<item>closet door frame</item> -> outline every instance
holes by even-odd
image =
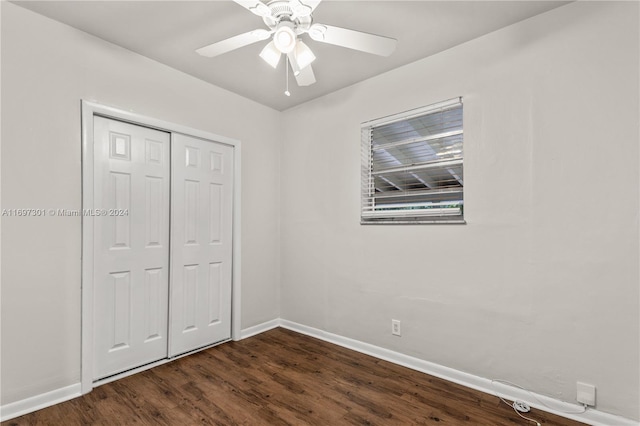
[[[232,275],[231,340],[241,340],[241,290],[241,146],[241,142],[236,140],[173,123],[149,117],[93,102],[81,100],[82,179],[82,209],[85,211],[94,209],[94,117],[99,116],[170,133],[172,138],[177,133],[228,145],[234,148],[233,202]],[[104,380],[94,383],[93,372],[94,355],[93,350],[93,294],[94,284],[93,279],[94,257],[93,249],[94,243],[94,220],[92,216],[82,216],[81,326],[81,393],[86,394],[99,384],[106,383],[167,362],[176,358],[168,358],[116,375]],[[171,320],[171,311],[168,316]]]

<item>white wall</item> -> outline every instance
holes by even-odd
[[[639,419],[639,260],[638,3],[582,2],[574,3],[284,112],[281,162],[282,318],[408,354],[483,377],[508,379],[537,392],[574,402],[577,379],[598,386],[598,410]],[[467,225],[359,226],[360,156],[360,122],[463,95],[464,99],[465,155],[465,210]],[[402,338],[390,336],[390,319],[402,320]]]
[[[278,218],[279,200],[278,177],[280,113],[96,38],[3,1],[2,6],[2,208],[54,208],[77,209],[81,208],[81,168],[80,99],[91,100],[236,139],[242,141],[242,328],[277,318],[279,314],[278,287]],[[81,224],[79,218],[3,218],[2,223],[2,328],[1,405],[80,382],[80,285]]]

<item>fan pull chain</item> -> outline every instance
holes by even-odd
[[[286,96],[290,96],[291,94],[289,90],[289,59],[287,55],[286,57],[286,61],[285,65],[286,71],[285,70],[286,84],[286,89],[284,93]]]

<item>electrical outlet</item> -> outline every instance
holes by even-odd
[[[397,336],[401,336],[401,324],[400,320],[393,320],[392,318],[392,334]]]
[[[595,406],[596,396],[596,388],[594,385],[578,382],[577,383],[577,401],[581,403],[585,404],[589,406]]]

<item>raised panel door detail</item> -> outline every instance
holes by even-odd
[[[111,332],[112,340],[110,351],[120,350],[129,347],[131,322],[130,318],[131,298],[131,280],[130,272],[111,273],[108,282],[110,289],[111,296],[109,302],[111,306],[110,310],[112,314],[111,318],[112,326]]]
[[[216,173],[223,173],[223,156],[221,153],[215,152],[210,152],[210,170]]]
[[[186,265],[184,268],[184,278],[183,282],[184,290],[184,313],[183,318],[184,322],[183,327],[183,331],[187,332],[197,329],[196,319],[198,296],[198,275],[199,265]]]
[[[146,186],[145,190],[146,198],[146,218],[145,222],[146,234],[145,242],[147,247],[163,245],[161,239],[165,225],[165,221],[163,219],[167,212],[163,210],[163,179],[159,177],[152,177],[146,176]]]
[[[223,189],[222,185],[214,183],[209,184],[209,232],[210,236],[209,241],[211,243],[221,243],[222,217],[223,204],[222,197],[222,193]]]
[[[111,172],[111,186],[113,193],[113,197],[112,204],[108,207],[121,211],[130,209],[131,193],[131,180],[129,174]],[[120,249],[130,247],[130,215],[121,215],[119,216],[111,216],[107,219],[113,221],[113,242],[112,247]]]
[[[150,140],[147,139],[145,142],[145,154],[147,163],[160,165],[163,164],[163,143],[158,141]]]
[[[192,180],[187,180],[184,184],[184,195],[185,223],[184,227],[185,231],[185,244],[191,245],[198,244],[198,218],[199,196],[199,190],[200,182]]]
[[[185,149],[185,162],[187,167],[198,168],[200,163],[200,151],[198,148],[187,146]]]
[[[110,157],[114,159],[125,160],[129,162],[130,158],[131,138],[130,135],[122,134],[111,132],[109,136],[110,136]]]
[[[210,325],[220,322],[221,307],[222,299],[221,290],[222,270],[221,263],[217,262],[209,264],[209,289],[209,297],[208,310],[209,316],[208,321]]]
[[[162,320],[162,316],[167,308],[165,301],[161,294],[163,290],[163,272],[161,268],[145,270],[145,308],[146,336],[145,343],[155,339],[159,339],[166,334],[165,325]]]

